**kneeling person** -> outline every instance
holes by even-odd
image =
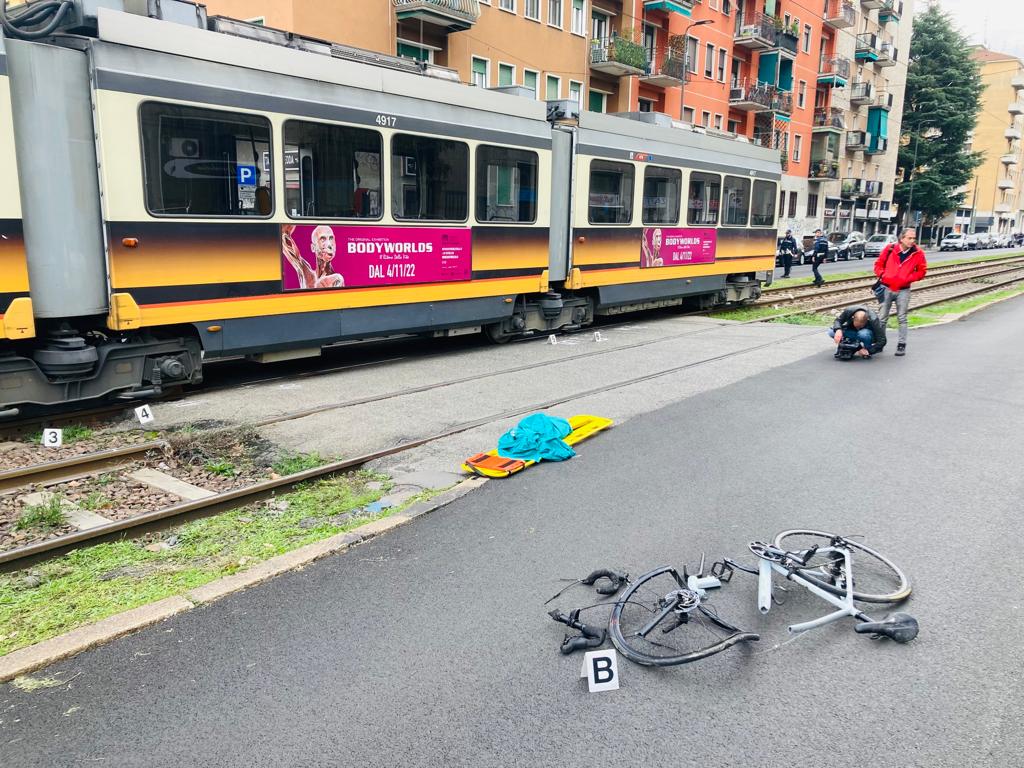
[[[854,356],[867,357],[881,351],[886,343],[885,326],[873,311],[860,305],[846,308],[835,320],[830,333],[837,347],[836,357],[849,357]]]

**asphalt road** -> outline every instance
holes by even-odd
[[[1024,747],[1024,652],[1021,647],[1023,558],[1013,548],[1020,539],[1024,421],[1024,365],[1017,337],[1024,321],[1024,300],[1015,299],[948,326],[911,331],[907,356],[837,363],[823,341],[822,352],[636,417],[580,446],[579,457],[563,464],[542,464],[510,480],[496,482],[380,539],[42,671],[70,684],[29,693],[0,685],[0,764],[15,766],[442,766],[746,765],[1019,766]],[[816,605],[793,596],[766,617],[757,616],[753,578],[726,587],[745,607],[729,618],[764,635],[761,643],[681,668],[648,669],[620,660],[622,688],[590,695],[578,677],[580,659],[557,653],[563,629],[546,618],[543,602],[571,578],[603,566],[621,566],[635,574],[658,565],[743,553],[746,542],[801,525],[861,535],[900,563],[915,582],[907,607],[923,625],[920,637],[905,647],[856,635],[845,622],[787,641],[786,624],[815,615]],[[590,594],[568,594],[559,605],[589,602]]]

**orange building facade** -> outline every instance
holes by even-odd
[[[409,57],[454,70],[461,81],[489,88],[517,88],[522,95],[540,99],[572,99],[589,111],[616,112],[658,111],[709,130],[743,134],[753,142],[778,150],[784,170],[780,204],[780,229],[792,227],[799,236],[822,224],[831,183],[838,187],[842,171],[830,158],[841,154],[850,102],[845,90],[851,82],[853,41],[856,30],[843,27],[866,22],[869,9],[902,0],[339,0],[206,0],[209,13],[245,19],[373,52]]]

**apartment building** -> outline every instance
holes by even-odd
[[[490,88],[505,87],[539,99],[573,99],[584,109],[606,112],[656,111],[713,131],[733,132],[779,152],[784,171],[780,194],[780,228],[806,234],[821,226],[830,230],[886,231],[896,226],[890,217],[897,142],[903,97],[913,0],[358,0],[207,0],[208,12],[242,18],[363,49],[412,58],[452,69],[462,81]]]
[[[942,221],[943,231],[967,231],[1006,234],[1024,231],[1024,196],[1022,192],[1022,131],[1024,127],[1024,64],[1016,57],[977,46],[972,52],[972,58],[979,63],[983,88],[979,113],[968,151],[981,151],[985,160],[975,171],[974,179],[966,187],[963,207]]]

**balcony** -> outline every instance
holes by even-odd
[[[740,84],[730,88],[729,101],[730,108],[746,112],[762,112],[771,110],[774,88],[764,83],[757,82],[751,83],[745,81]]]
[[[812,161],[809,173],[809,180],[818,181],[834,180],[839,178],[839,165],[838,161],[830,160],[821,160],[817,161]]]
[[[742,47],[751,50],[762,50],[777,47],[777,32],[773,18],[763,14],[757,14],[752,24],[741,24],[739,16],[734,36],[734,46]]]
[[[853,4],[850,0],[829,0],[826,9],[824,20],[825,24],[835,29],[841,29],[851,27],[856,23],[856,10]]]
[[[797,55],[798,50],[799,36],[786,29],[776,29],[776,42],[773,48],[779,50],[780,52],[787,53],[794,57]]]
[[[997,181],[997,188],[1002,190],[1006,190],[1013,189],[1016,183],[1012,177],[1009,176],[1001,178]]]
[[[1020,73],[1015,75],[1011,81],[1011,86],[1016,90],[1020,90],[1024,89],[1024,73]]]
[[[861,33],[856,36],[855,57],[856,61],[876,62],[879,57],[879,53],[878,49],[880,41],[877,35],[870,33]]]
[[[861,4],[864,9],[869,10],[877,9],[883,6],[884,0],[861,0]]]
[[[877,197],[881,195],[883,190],[883,181],[866,180],[862,180],[860,190],[860,196],[865,197]]]
[[[850,93],[850,101],[851,105],[862,105],[874,101],[874,85],[870,82],[863,82],[859,81],[853,83]]]
[[[398,21],[414,19],[439,28],[444,32],[456,32],[470,29],[478,20],[480,15],[480,8],[478,0],[392,0]]]
[[[1016,154],[1009,153],[1011,154],[1005,154],[1001,156],[1000,160],[1002,164],[1009,166],[1018,164],[1019,160]]]
[[[875,61],[876,66],[883,67],[888,67],[895,66],[897,62],[897,51],[892,43],[887,41],[881,41],[878,46],[878,57]]]
[[[864,149],[864,153],[867,155],[881,154],[886,152],[888,148],[888,139],[886,138],[872,136],[869,132],[868,136],[870,137],[868,144]]]
[[[689,18],[695,4],[700,2],[700,0],[644,0],[644,11],[661,10],[667,13],[676,13]]]
[[[816,133],[829,131],[842,132],[845,128],[845,121],[842,109],[832,108],[819,108],[814,111],[812,132]]]
[[[842,179],[841,188],[841,197],[848,199],[861,196],[861,191],[863,180],[859,178],[848,177]]]
[[[880,23],[897,22],[900,20],[903,10],[903,0],[882,0],[878,16]]]
[[[787,91],[775,90],[772,97],[771,111],[782,113],[787,115],[791,115],[793,110],[793,96],[791,91]]]
[[[870,108],[873,109],[877,108],[886,110],[888,111],[892,109],[894,100],[894,95],[885,91],[879,91],[870,102]]]
[[[1014,101],[1008,105],[1008,112],[1012,115],[1016,116],[1017,115],[1024,114],[1024,104],[1018,101]]]
[[[1008,140],[1022,140],[1022,133],[1021,129],[1015,127],[1011,127],[1006,129],[1004,133],[1004,137]]]
[[[819,72],[817,78],[817,83],[829,87],[845,87],[850,76],[851,64],[850,60],[842,57],[827,59],[822,59],[819,64]]]
[[[641,45],[621,37],[591,39],[590,64],[592,70],[613,76],[646,75],[648,64],[647,50]]]
[[[665,88],[678,86],[687,81],[684,55],[681,50],[677,53],[675,48],[667,47],[655,53],[653,60],[648,59],[646,73],[640,76],[641,82],[654,86]]]
[[[846,132],[846,149],[849,151],[863,151],[868,145],[870,141],[870,134],[864,131],[854,130]]]
[[[1012,213],[1011,205],[1005,203],[1001,203],[996,205],[994,209],[994,213],[1001,215],[1008,215]]]

